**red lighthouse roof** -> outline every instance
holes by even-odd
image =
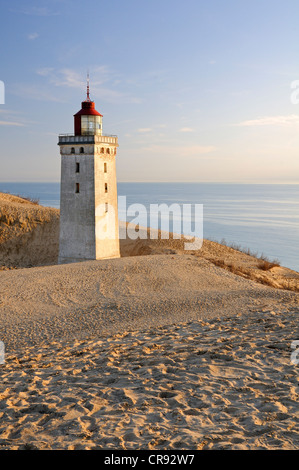
[[[74,119],[75,135],[81,135],[81,116],[96,116],[103,117],[95,108],[95,103],[90,99],[89,82],[89,76],[88,74],[87,81],[87,95],[86,100],[81,103],[81,110],[74,114]]]
[[[74,116],[89,115],[93,115],[102,116],[95,108],[95,103],[92,101],[86,101],[88,100],[81,102],[82,107],[80,111],[75,114]]]

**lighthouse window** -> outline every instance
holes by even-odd
[[[78,183],[76,183],[76,193],[80,193],[80,184]]]
[[[107,214],[108,210],[108,203],[105,203],[105,211]]]
[[[75,149],[73,146],[71,149],[71,154],[75,154]]]
[[[76,173],[80,173],[80,163],[77,162],[76,165]]]
[[[84,135],[93,135],[97,134],[100,135],[101,133],[101,118],[100,116],[88,115],[82,115],[81,118],[81,134]]]
[[[108,191],[108,185],[109,184],[105,183],[105,193],[109,192]]]
[[[82,146],[80,149],[80,153],[83,154],[84,154],[84,149]]]
[[[104,173],[107,173],[107,163],[104,163]]]

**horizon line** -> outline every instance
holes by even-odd
[[[259,182],[225,181],[118,181],[118,183],[133,184],[241,184],[256,185],[261,184],[265,185],[269,184],[282,185],[295,185],[299,184],[299,181],[293,182]],[[0,184],[60,184],[60,180],[54,181],[42,181],[44,180],[36,181],[18,181],[0,181]]]

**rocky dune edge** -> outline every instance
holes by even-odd
[[[5,362],[0,367],[0,449],[299,449],[298,412],[298,365],[291,359],[294,355],[293,341],[299,340],[298,323],[298,273],[279,266],[260,267],[261,260],[215,242],[205,241],[201,251],[184,253],[182,240],[122,240],[122,259],[57,266],[59,211],[46,208],[6,195],[0,195],[1,230],[0,235],[0,258],[3,269],[0,273],[0,338],[5,344]],[[40,233],[45,234],[49,246],[44,247]]]

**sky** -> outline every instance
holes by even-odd
[[[5,104],[0,96],[0,182],[58,182],[60,178],[59,134],[73,133],[73,115],[79,110],[86,95],[86,76],[89,71],[91,97],[97,109],[103,116],[103,132],[118,135],[117,176],[119,182],[214,182],[257,183],[299,183],[299,1],[293,0],[157,0],[0,0],[0,81],[5,85]]]

